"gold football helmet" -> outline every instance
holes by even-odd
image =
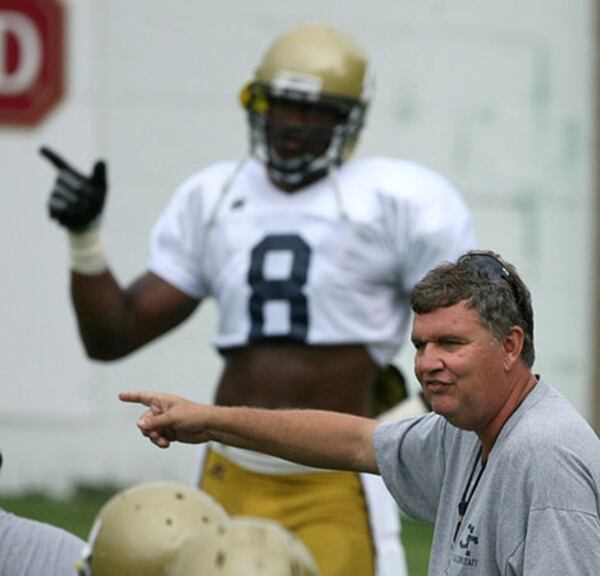
[[[172,566],[169,576],[319,576],[319,572],[311,554],[299,539],[276,522],[260,518],[237,516],[222,523],[213,525],[210,532],[188,541],[184,546]]]
[[[253,79],[242,89],[241,100],[248,113],[250,128],[252,155],[266,165],[272,180],[286,184],[301,185],[316,174],[323,174],[346,159],[354,148],[364,121],[370,97],[371,85],[367,55],[354,40],[335,28],[322,24],[306,24],[290,30],[276,39],[267,51],[255,72]],[[295,123],[276,118],[271,112],[275,103],[281,101],[308,109],[326,110],[332,114],[333,121],[320,125],[299,121]],[[285,138],[303,143],[301,150],[291,157],[278,150],[274,142]],[[320,141],[321,145],[314,146],[315,141]]]
[[[78,566],[79,576],[165,576],[169,565],[183,544],[189,539],[203,533],[210,525],[227,517],[222,507],[207,494],[195,488],[174,483],[148,483],[129,488],[113,496],[100,510],[93,525],[83,557]]]

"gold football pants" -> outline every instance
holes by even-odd
[[[360,480],[357,474],[346,472],[331,472],[299,473],[283,475],[265,475],[243,469],[221,455],[209,450],[200,483],[200,488],[215,498],[230,515],[247,515],[264,517],[277,521],[302,539],[313,555],[323,576],[374,576],[374,553],[365,500]]]

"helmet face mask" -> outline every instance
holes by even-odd
[[[265,86],[253,85],[249,87],[251,93],[248,113],[250,128],[252,154],[266,166],[272,179],[277,183],[295,185],[304,183],[342,163],[347,145],[356,139],[361,128],[364,115],[364,107],[358,103],[340,99],[321,99],[320,103],[315,103],[301,94],[276,96]]]
[[[315,180],[343,162],[353,150],[363,124],[368,105],[369,87],[366,57],[359,46],[338,30],[322,25],[313,24],[296,28],[279,37],[267,52],[255,74],[254,78],[241,93],[242,103],[249,113],[251,154],[266,166],[270,176],[276,185],[293,190]]]

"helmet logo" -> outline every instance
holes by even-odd
[[[296,91],[304,93],[306,98],[310,99],[310,95],[318,96],[321,92],[323,83],[322,79],[313,75],[299,72],[294,72],[286,70],[280,70],[273,80],[271,86],[273,96],[284,94],[289,91]]]

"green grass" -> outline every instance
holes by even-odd
[[[81,487],[69,500],[63,500],[51,498],[43,494],[32,493],[18,497],[0,497],[0,507],[15,514],[29,518],[46,522],[63,528],[81,537],[86,539],[96,514],[102,505],[116,492],[115,488],[107,487],[91,488]]]
[[[433,525],[405,518],[402,522],[402,541],[406,552],[408,568],[410,576],[427,576],[429,556],[433,532]]]
[[[80,487],[69,500],[59,500],[50,498],[42,494],[31,494],[18,497],[0,497],[0,507],[10,512],[26,517],[46,522],[63,528],[81,537],[86,539],[96,514],[102,505],[115,493],[116,488],[109,487]],[[432,533],[432,528],[429,524],[403,519],[402,540],[405,547],[410,576],[426,576]]]

